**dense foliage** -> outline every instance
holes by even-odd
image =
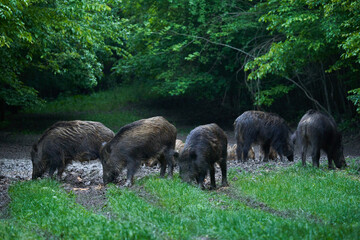
[[[360,1],[269,0],[265,1],[230,0],[225,1],[185,0],[100,0],[63,1],[53,0],[7,0],[0,2],[0,61],[2,114],[5,106],[27,106],[40,103],[40,97],[53,98],[61,94],[87,93],[100,83],[104,87],[113,86],[119,82],[144,83],[149,84],[152,90],[161,96],[209,102],[213,107],[220,106],[236,114],[253,106],[294,115],[311,107],[315,107],[336,115],[343,114],[351,115],[355,110],[349,100],[359,107],[360,23]]]
[[[55,97],[61,92],[69,92],[74,93],[92,88],[97,85],[98,81],[103,76],[103,63],[114,54],[122,55],[122,29],[120,21],[113,12],[108,4],[119,4],[119,1],[108,1],[86,0],[82,1],[72,0],[67,1],[47,0],[7,0],[0,2],[0,63],[1,85],[0,100],[8,105],[17,106],[26,106],[39,103],[38,92],[40,90],[40,96]]]
[[[259,20],[267,24],[267,29],[275,38],[267,52],[246,65],[246,69],[251,70],[249,79],[265,79],[270,75],[281,76],[288,80],[288,84],[294,84],[304,92],[317,106],[330,113],[336,110],[342,112],[346,111],[346,105],[344,96],[348,90],[358,86],[360,55],[360,33],[358,27],[360,23],[359,11],[360,1],[279,1],[267,1],[257,4],[253,10],[259,11],[263,13]]]

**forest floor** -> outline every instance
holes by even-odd
[[[5,218],[9,215],[7,207],[10,200],[8,193],[8,189],[11,184],[18,181],[26,181],[31,179],[32,165],[30,158],[30,151],[32,146],[41,135],[28,135],[5,132],[0,132],[0,218]],[[88,208],[96,211],[101,209],[106,203],[106,199],[105,195],[106,189],[103,185],[102,180],[102,167],[100,161],[96,160],[82,163],[78,162],[74,162],[68,166],[63,174],[61,182],[65,190],[71,191],[77,195],[77,202]],[[295,150],[295,159],[293,163],[286,160],[282,162],[278,159],[275,161],[263,162],[259,160],[259,149],[255,146],[255,151],[256,159],[243,163],[239,163],[235,160],[229,159],[228,164],[228,168],[236,168],[240,171],[254,172],[265,169],[271,170],[289,166],[300,162],[299,148]],[[344,136],[344,154],[346,158],[356,158],[360,166],[360,140],[359,136],[356,137]],[[141,166],[136,175],[136,179],[139,179],[150,174],[159,174],[159,166],[153,167]],[[234,134],[228,130],[229,145],[235,144]],[[125,183],[125,170],[120,177],[121,179],[118,185],[120,186]],[[217,182],[219,183],[221,174],[217,166],[216,175]],[[185,141],[187,134],[178,134],[178,138]],[[321,163],[327,163],[326,156],[322,154],[321,159]],[[207,177],[205,186],[209,188],[209,179]],[[308,155],[308,164],[312,163]],[[177,172],[177,167],[174,171]]]

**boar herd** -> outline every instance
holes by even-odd
[[[199,126],[192,130],[187,137],[185,143],[177,139],[177,129],[163,117],[154,117],[133,122],[122,127],[116,135],[101,123],[89,121],[64,121],[58,122],[48,128],[33,146],[31,152],[31,158],[33,166],[32,179],[41,178],[46,171],[52,177],[57,169],[57,176],[60,178],[66,166],[73,160],[85,161],[100,159],[103,169],[103,180],[104,184],[115,182],[122,170],[127,168],[127,177],[125,186],[131,186],[136,172],[142,163],[149,165],[160,164],[160,177],[164,177],[167,169],[169,178],[173,175],[174,165],[178,165],[180,178],[186,182],[196,181],[200,188],[204,189],[204,181],[208,172],[210,173],[210,188],[215,190],[215,163],[220,166],[222,177],[222,186],[227,186],[227,161],[230,156],[242,162],[246,162],[248,158],[255,159],[255,154],[252,146],[256,144],[260,146],[263,161],[279,157],[282,162],[284,156],[290,161],[294,161],[294,145],[297,141],[301,146],[301,157],[303,166],[306,166],[306,155],[309,145],[311,149],[311,154],[313,165],[318,168],[321,148],[327,155],[329,168],[334,168],[333,161],[338,169],[346,166],[343,152],[342,137],[332,117],[315,110],[309,110],[301,119],[294,133],[292,133],[285,120],[276,114],[259,111],[246,111],[235,120],[234,125],[236,144],[228,147],[228,140],[224,131],[215,123]]]

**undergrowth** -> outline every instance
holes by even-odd
[[[44,105],[28,109],[18,114],[9,116],[8,121],[0,127],[0,129],[28,133],[38,133],[43,131],[48,127],[57,121],[62,120],[85,120],[102,122],[106,126],[116,132],[124,125],[145,117],[151,117],[151,111],[138,106],[139,104],[157,98],[150,90],[148,86],[144,85],[122,85],[113,89],[95,93],[88,95],[79,95],[63,97],[47,102]]]

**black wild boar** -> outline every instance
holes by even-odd
[[[284,119],[275,114],[258,111],[246,111],[236,119],[234,123],[235,131],[235,135],[237,143],[237,152],[238,160],[247,161],[248,152],[252,144],[260,144],[261,150],[264,154],[263,161],[268,161],[269,158],[270,146],[279,154],[281,161],[283,161],[283,154],[287,157],[289,161],[293,161],[293,144],[291,140],[291,132]]]
[[[58,177],[60,178],[67,164],[69,164],[72,160],[87,161],[99,158],[99,154],[102,142],[111,140],[114,136],[113,132],[101,123],[97,122],[76,120],[74,121],[61,121],[54,124],[46,130],[36,144],[33,145],[31,152],[31,157],[33,168],[32,178],[34,179],[43,175],[47,169],[49,171],[49,175],[52,176],[57,168],[58,171]]]
[[[199,126],[192,130],[187,137],[184,147],[180,154],[178,163],[180,176],[183,181],[189,182],[195,179],[199,185],[199,187],[204,188],[203,183],[208,171],[210,171],[211,189],[216,188],[215,177],[215,171],[214,164],[218,163],[220,166],[222,174],[222,186],[228,186],[227,177],[227,137],[223,130],[216,124],[205,125]]]
[[[104,184],[115,181],[120,172],[126,167],[127,169],[127,180],[124,186],[131,186],[133,182],[133,178],[137,170],[143,161],[146,163],[151,159],[157,158],[161,165],[160,176],[164,177],[166,169],[166,165],[168,164],[169,168],[168,172],[170,177],[172,177],[174,164],[173,166],[175,151],[174,151],[177,132],[175,127],[162,117],[151,117],[153,118],[144,119],[136,121],[121,128],[114,138],[109,142],[103,146],[100,156],[103,168],[103,178]]]
[[[308,146],[311,146],[311,154],[312,158],[313,166],[319,167],[320,149],[324,150],[327,155],[328,159],[328,164],[329,168],[333,168],[333,160],[337,168],[345,167],[346,165],[345,159],[343,154],[342,135],[338,130],[334,119],[327,115],[318,111],[313,110],[309,110],[301,119],[299,123],[296,131],[296,135],[302,147],[302,162],[303,166],[306,166],[306,155]]]

